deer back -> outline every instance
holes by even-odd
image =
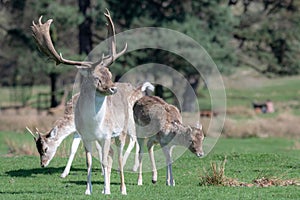
[[[182,122],[182,118],[179,111],[175,106],[168,104],[163,100],[160,98],[156,96],[144,96],[136,102],[133,109],[135,122],[139,125],[142,126],[149,126],[153,130],[165,132],[169,132],[171,127],[174,122],[180,123]]]

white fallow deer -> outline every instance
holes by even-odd
[[[74,133],[71,149],[70,155],[66,167],[60,177],[65,178],[69,174],[72,163],[79,146],[81,139],[80,135],[76,132],[73,109],[73,105],[76,104],[79,94],[73,96],[71,100],[67,102],[64,113],[64,117],[60,119],[55,122],[54,126],[48,133],[44,134],[37,130],[34,134],[29,128],[26,127],[29,132],[33,135],[36,145],[38,151],[40,156],[40,163],[41,167],[46,167],[54,157],[58,148],[64,139],[73,133]],[[130,94],[128,100],[130,105],[134,105],[135,102],[144,95],[147,89],[154,91],[154,87],[151,83],[145,82],[141,87],[134,88],[129,84],[125,84]],[[131,151],[134,146],[134,140],[130,140],[126,151],[123,158],[123,166],[125,165],[128,157]],[[99,155],[100,161],[102,160],[102,151],[101,147],[98,142],[95,142],[97,151]],[[138,157],[137,159],[138,152],[136,152],[135,163],[134,168],[138,168]],[[125,144],[126,133],[120,138]],[[124,83],[116,83],[117,87],[119,84],[123,85]],[[111,154],[114,152],[111,150]],[[138,148],[135,149],[138,151]]]
[[[152,182],[157,183],[157,171],[154,158],[153,148],[155,143],[159,143],[163,151],[166,158],[166,166],[167,171],[166,176],[166,185],[175,186],[175,182],[173,178],[171,153],[173,145],[180,145],[188,147],[188,149],[198,157],[202,157],[204,154],[202,147],[204,136],[201,125],[198,127],[192,127],[182,124],[182,118],[179,111],[175,106],[168,104],[160,98],[155,96],[144,96],[136,102],[133,108],[135,121],[137,125],[137,134],[140,152],[139,153],[139,166],[138,185],[142,185],[142,160],[144,140],[148,138],[147,147],[152,167]]]
[[[115,33],[114,26],[110,15],[108,11],[104,14],[107,20],[109,52],[109,55],[103,56],[98,62],[80,61],[75,61],[64,59],[61,54],[59,55],[55,49],[51,40],[49,30],[52,19],[43,24],[40,19],[38,24],[33,23],[32,29],[33,35],[41,51],[50,58],[54,60],[57,64],[64,64],[76,66],[81,74],[81,80],[80,93],[75,108],[75,126],[83,141],[86,153],[87,169],[87,184],[85,194],[90,195],[92,192],[91,175],[92,163],[92,143],[97,140],[102,148],[102,163],[104,179],[104,194],[110,194],[110,171],[108,164],[108,156],[111,144],[111,138],[119,136],[125,133],[135,140],[136,139],[132,108],[127,99],[129,94],[125,86],[117,88],[111,79],[112,76],[108,68],[118,57],[124,54],[127,48],[127,43],[123,50],[117,53]],[[127,194],[124,180],[123,163],[122,164],[124,143],[120,142],[120,146],[118,152],[119,160],[118,158],[121,185],[120,188],[122,194]]]

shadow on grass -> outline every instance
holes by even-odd
[[[43,168],[25,169],[13,170],[5,172],[8,175],[12,177],[30,177],[39,174],[43,174],[47,175],[58,174],[62,173],[64,169],[64,167],[60,167],[56,168],[52,167],[45,167],[47,168]],[[71,171],[86,171],[85,169],[77,168],[72,168]]]
[[[80,181],[78,180],[74,181],[70,180],[66,180],[65,183],[73,184],[78,185],[86,185],[87,183],[87,181],[85,180]],[[92,180],[92,184],[103,185],[104,185],[104,181],[100,180],[102,181],[98,181]],[[114,181],[109,184],[111,185],[118,185],[118,186],[120,185],[120,181]],[[125,180],[125,184],[128,185],[137,185],[137,184],[129,182],[126,182]]]

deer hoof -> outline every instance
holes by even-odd
[[[138,184],[139,186],[143,185],[142,180],[138,180]]]
[[[111,194],[110,191],[104,190],[103,189],[102,194],[109,195]]]
[[[62,178],[66,178],[68,175],[69,174],[62,173],[60,177]]]
[[[86,190],[85,193],[85,195],[91,195],[91,191],[90,190]]]

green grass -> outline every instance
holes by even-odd
[[[271,79],[265,84],[260,87],[256,87],[252,88],[252,87],[241,89],[227,89],[228,106],[241,105],[251,105],[252,101],[263,102],[270,99],[276,103],[278,102],[297,101],[299,102],[300,98],[299,95],[299,91],[300,77],[292,77],[294,78],[276,79]]]
[[[58,178],[64,169],[67,158],[55,157],[47,168],[40,168],[39,163],[39,157],[22,155],[10,157],[5,156],[7,149],[3,140],[9,134],[9,138],[13,139],[13,133],[1,132],[0,143],[0,174],[1,178],[0,185],[0,199],[103,199],[273,199],[299,199],[300,193],[300,186],[277,187],[273,186],[268,188],[250,187],[199,186],[200,181],[199,177],[203,167],[208,168],[211,162],[221,162],[226,155],[227,161],[225,169],[225,176],[238,179],[240,181],[251,182],[253,179],[264,176],[271,177],[275,176],[283,179],[300,178],[300,150],[294,148],[296,140],[279,138],[261,139],[257,138],[241,139],[220,139],[210,154],[201,160],[197,158],[188,151],[173,164],[173,171],[176,183],[176,187],[169,187],[165,186],[165,168],[158,171],[159,176],[157,185],[151,184],[151,173],[143,173],[144,186],[136,186],[137,174],[126,172],[125,177],[127,185],[127,196],[122,196],[119,191],[119,176],[117,172],[113,171],[112,176],[111,195],[107,196],[102,195],[103,180],[101,176],[98,161],[94,160],[92,180],[93,184],[93,193],[90,197],[84,195],[86,180],[86,174],[85,159],[82,157],[76,157],[73,164],[70,175],[65,179]],[[144,159],[148,159],[146,155]]]
[[[299,87],[300,83],[300,77],[299,76],[295,77],[280,78],[270,79],[265,81],[259,86],[253,86],[249,85],[248,87],[240,88],[226,88],[227,106],[229,107],[238,106],[242,106],[251,107],[253,101],[260,102],[264,102],[269,99],[276,103],[293,101],[300,102],[300,91]],[[210,105],[210,98],[208,90],[201,89],[199,90],[200,94],[198,101],[199,101],[200,108],[205,109],[209,109]],[[300,106],[299,104],[294,108],[299,110]]]

